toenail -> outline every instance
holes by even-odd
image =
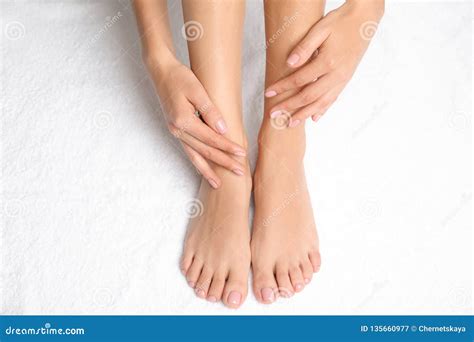
[[[213,302],[217,302],[217,298],[213,296],[209,296],[211,297],[208,297],[208,301]]]
[[[188,282],[188,283],[190,287],[194,288],[195,287],[195,283],[191,281]]]
[[[279,290],[279,295],[284,298],[289,298],[293,295],[292,291],[291,291],[287,289],[284,288]]]
[[[270,302],[270,303],[274,301],[275,299],[275,295],[273,289],[269,288],[263,288],[261,291],[262,298],[264,302]]]
[[[309,278],[305,278],[305,280],[304,278],[305,284],[309,284],[310,280]]]
[[[239,305],[241,300],[241,295],[240,293],[235,291],[231,291],[229,295],[228,296],[228,300],[227,300],[229,304],[235,305]]]
[[[201,298],[205,298],[205,294],[204,290],[200,289],[196,289],[196,295]]]
[[[302,290],[304,286],[303,284],[299,283],[295,285],[295,289],[297,292]]]

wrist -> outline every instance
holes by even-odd
[[[166,49],[161,50],[155,49],[152,51],[148,51],[143,53],[143,60],[149,72],[151,73],[160,75],[163,74],[172,67],[180,63],[176,58],[172,50]]]
[[[346,0],[346,4],[353,8],[364,16],[372,18],[378,21],[381,19],[384,14],[385,8],[385,0]]]

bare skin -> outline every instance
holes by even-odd
[[[237,308],[243,303],[247,295],[250,263],[250,236],[248,219],[251,184],[249,165],[244,157],[233,156],[244,168],[241,176],[215,164],[211,166],[221,181],[220,189],[212,189],[206,181],[202,180],[198,198],[203,204],[203,213],[190,221],[183,253],[181,268],[190,286],[194,288],[197,296],[214,302],[221,300],[229,308]],[[241,47],[245,2],[241,0],[211,1],[198,1],[184,0],[183,5],[185,23],[193,21],[202,24],[203,34],[199,40],[188,40],[191,68],[208,93],[212,101],[220,111],[228,127],[225,137],[241,146],[248,147],[243,127],[241,97]]]
[[[265,99],[265,114],[259,134],[259,154],[254,177],[255,212],[251,245],[252,256],[253,290],[257,300],[263,303],[272,303],[279,296],[288,297],[301,290],[311,281],[313,273],[318,271],[320,266],[319,243],[304,172],[303,158],[305,151],[305,139],[304,124],[294,128],[287,128],[289,117],[282,115],[274,120],[270,118],[269,111],[277,103],[294,94],[295,90]],[[287,57],[297,42],[303,38],[315,21],[322,17],[324,9],[324,1],[311,1],[265,2],[265,26],[268,46],[267,50],[266,81],[267,86],[289,74],[293,71],[286,63]],[[281,27],[287,27],[275,40],[269,41]]]
[[[345,5],[323,18],[325,0],[265,0],[265,24],[267,45],[264,116],[259,134],[259,154],[253,181],[255,200],[255,214],[251,239],[248,224],[249,204],[252,187],[249,164],[246,158],[247,142],[242,121],[241,86],[241,46],[245,0],[183,0],[184,22],[192,27],[188,41],[191,70],[176,60],[166,17],[166,0],[134,0],[135,7],[143,42],[145,60],[154,81],[171,131],[181,142],[186,153],[202,176],[198,199],[202,204],[203,211],[189,222],[180,268],[198,297],[214,302],[221,301],[230,308],[238,308],[246,299],[249,268],[253,271],[253,290],[259,303],[273,303],[279,296],[288,297],[304,289],[321,266],[318,237],[306,181],[303,160],[305,152],[305,121],[309,116],[316,122],[333,102],[350,78],[367,47],[370,37],[360,33],[377,23],[383,13],[383,0],[347,0]],[[201,113],[201,119],[194,115],[195,109]]]

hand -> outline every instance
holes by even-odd
[[[214,106],[202,85],[191,70],[184,65],[175,60],[165,66],[152,62],[147,63],[153,78],[167,122],[170,132],[179,139],[186,153],[193,164],[206,179],[213,188],[218,188],[222,182],[210,166],[209,161],[213,162],[226,168],[239,175],[243,175],[245,168],[240,162],[230,156],[245,156],[246,152],[244,148],[233,142],[223,136],[227,129],[225,122],[218,109]]]
[[[351,78],[364,54],[383,14],[383,1],[378,0],[370,1],[354,1],[347,2],[339,8],[329,13],[313,26],[309,32],[290,54],[286,64],[293,68],[299,68],[294,73],[278,81],[266,89],[265,96],[271,97],[295,88],[300,89],[298,93],[279,103],[270,110],[270,116],[273,118],[285,113],[292,113],[289,122],[289,127],[295,127],[302,121],[311,116],[315,122],[323,115],[336,99]]]

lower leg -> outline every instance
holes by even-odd
[[[251,181],[248,163],[243,163],[247,165],[243,176],[238,176],[227,170],[216,165],[212,167],[223,183],[219,189],[212,189],[204,179],[201,183],[199,198],[203,205],[203,213],[190,221],[184,248],[181,267],[190,286],[194,288],[198,296],[213,301],[222,300],[227,306],[235,308],[243,302],[247,294],[247,284],[250,261],[248,215],[248,210],[251,187]],[[206,0],[184,0],[183,5],[185,25],[195,25],[198,31],[197,40],[188,39],[191,68],[206,90],[213,102],[220,111],[227,125],[226,137],[245,147],[247,143],[243,127],[241,112],[241,50],[244,9],[245,3],[241,0],[212,1]]]
[[[273,302],[278,295],[289,296],[301,290],[311,279],[312,273],[318,270],[320,264],[318,239],[304,172],[303,159],[305,151],[305,138],[304,123],[295,128],[287,128],[288,115],[282,115],[272,120],[268,112],[271,107],[295,93],[288,92],[265,100],[264,116],[259,135],[259,154],[254,179],[255,206],[256,206],[251,245],[252,255],[253,287],[257,300],[266,303]],[[266,87],[294,71],[285,64],[289,54],[294,47],[304,36],[315,22],[324,15],[324,1],[319,0],[303,1],[265,1],[265,23],[267,42]]]

